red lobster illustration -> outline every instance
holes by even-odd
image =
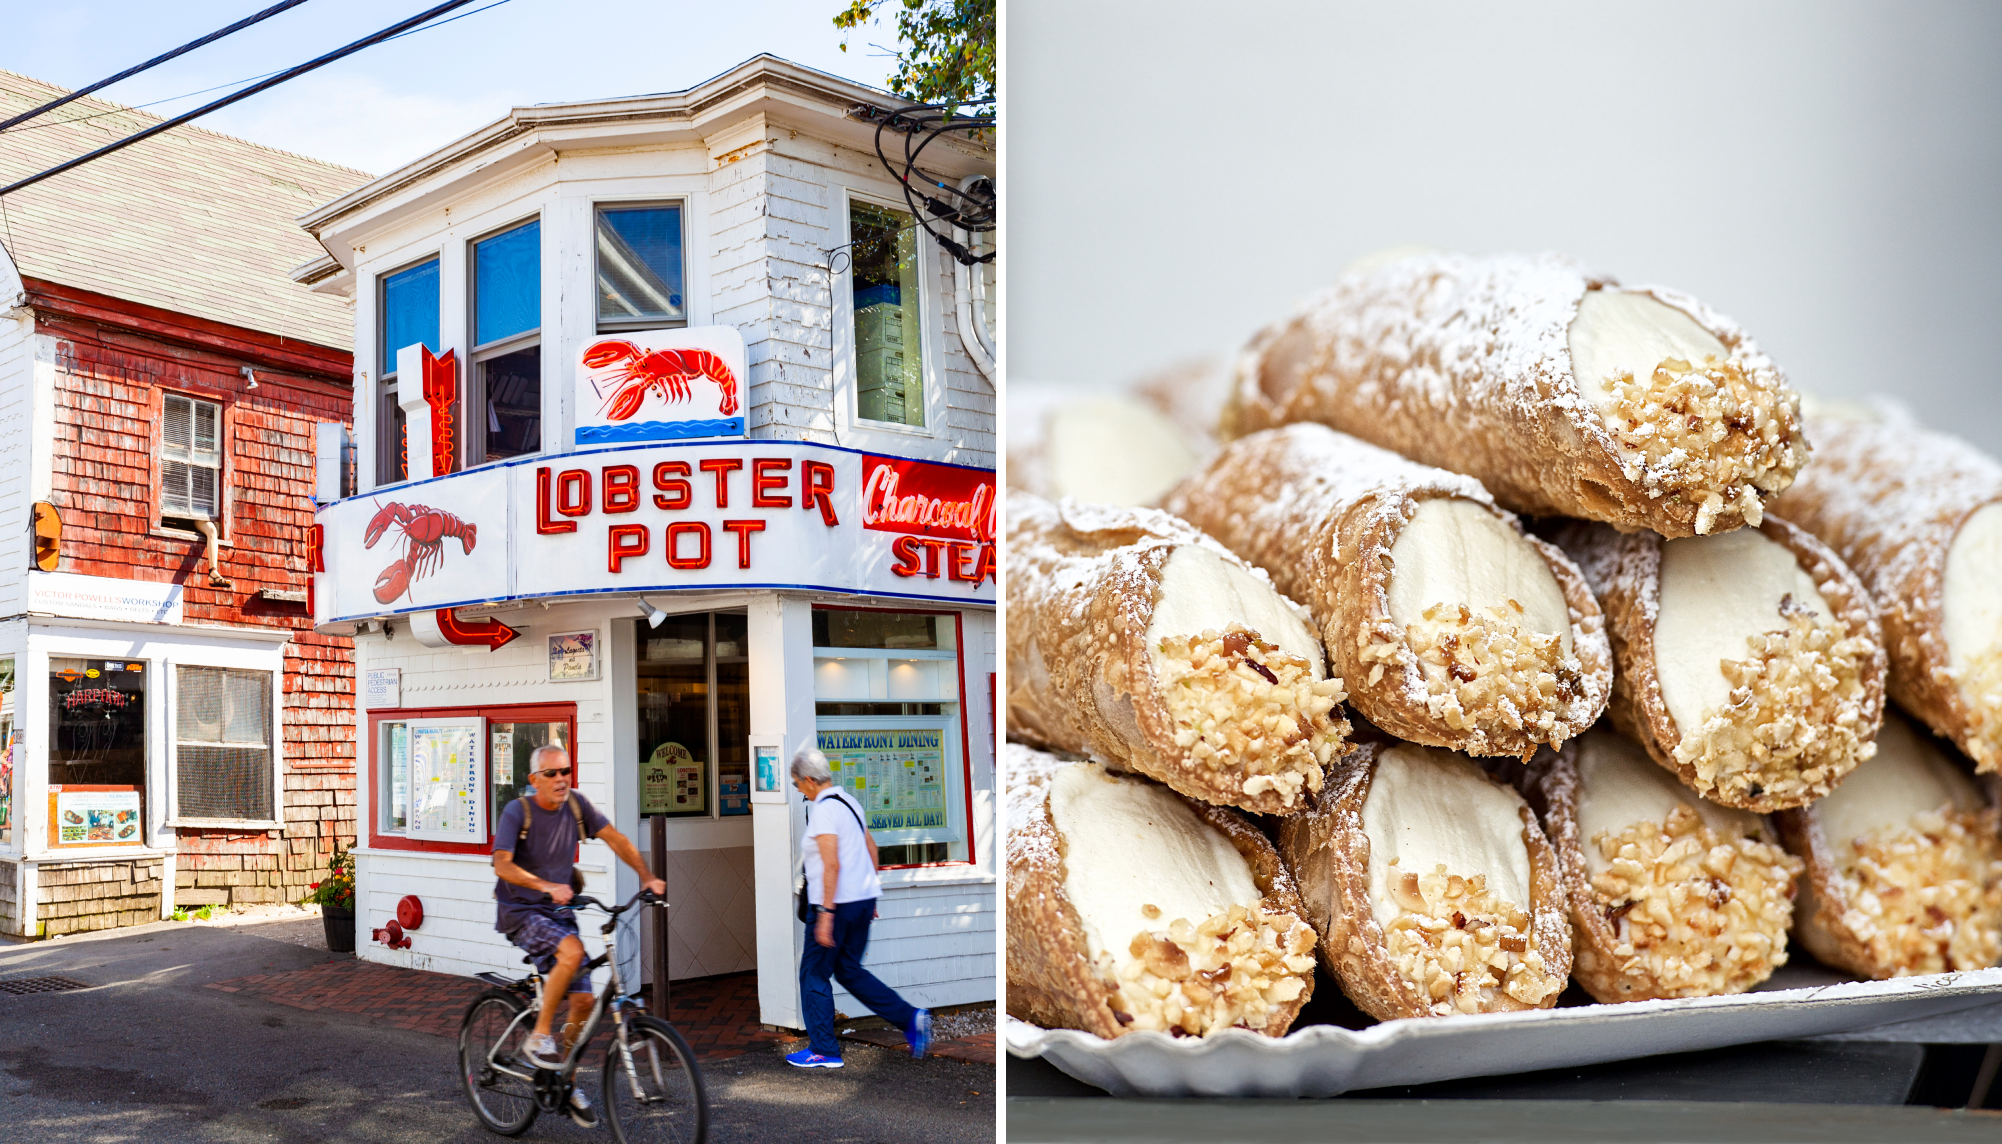
[[[374,595],[382,604],[388,604],[404,594],[411,581],[423,577],[442,563],[444,542],[447,537],[460,539],[464,554],[470,554],[476,543],[476,526],[452,515],[423,505],[409,505],[393,502],[380,508],[367,527],[364,548],[372,548],[393,523],[401,529],[404,546],[404,556],[385,568],[376,581]]]
[[[672,403],[691,399],[690,380],[704,377],[717,383],[721,391],[720,413],[727,417],[738,410],[738,383],[721,356],[701,349],[666,349],[645,351],[629,340],[612,340],[595,343],[586,350],[581,361],[589,369],[615,368],[614,387],[601,412],[613,421],[625,421],[638,412],[650,390],[657,390],[664,401]]]

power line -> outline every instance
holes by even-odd
[[[109,110],[41,124],[9,128],[8,124],[18,123],[29,116],[21,116],[0,125],[0,134],[9,134],[60,127],[156,106],[256,81],[280,74],[273,71],[190,92],[137,104],[116,106]],[[506,4],[511,0],[495,0],[485,6],[397,34],[381,42],[385,43],[434,29],[450,23]],[[121,76],[75,93],[66,98],[72,99],[110,84]],[[59,100],[29,114],[33,115],[57,106],[67,100]]]
[[[0,123],[0,131],[43,114],[67,103],[175,58],[190,51],[244,29],[306,2],[306,0],[283,0],[269,8],[96,83],[30,110]]]
[[[0,189],[1,197],[207,114],[388,39],[447,12],[464,6],[473,0],[449,0],[447,2],[368,36],[225,97],[21,180]]]

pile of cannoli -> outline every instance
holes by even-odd
[[[1194,1037],[1234,1028],[1283,1037],[1312,997],[1318,965],[1358,1009],[1379,1020],[1553,1007],[1572,984],[1598,1002],[1736,994],[1768,980],[1797,943],[1826,965],[1867,979],[1988,967],[2002,955],[2002,855],[1991,775],[2002,767],[2002,463],[1888,410],[1808,406],[1746,332],[1693,297],[1659,287],[1627,287],[1564,258],[1418,253],[1361,265],[1255,338],[1230,366],[1156,378],[1132,396],[1042,401],[1011,427],[1006,568],[1007,1009],[1019,1019],[1113,1037],[1143,1029]]]

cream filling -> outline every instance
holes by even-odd
[[[1632,826],[1644,822],[1662,826],[1678,805],[1692,808],[1708,827],[1724,838],[1758,838],[1760,818],[1753,814],[1704,801],[1656,763],[1634,741],[1615,733],[1594,729],[1581,738],[1577,750],[1578,783],[1575,795],[1580,844],[1591,876],[1603,874],[1611,865],[1594,841],[1604,832],[1617,836]]]
[[[1974,783],[1913,725],[1895,712],[1887,711],[1877,741],[1877,755],[1857,766],[1833,792],[1813,804],[1825,839],[1839,861],[1851,856],[1849,844],[1856,838],[1875,829],[1905,827],[1916,814],[1938,810],[1949,802],[1962,811],[1979,811],[1985,803]]]
[[[1563,593],[1542,554],[1523,537],[1486,507],[1463,498],[1439,498],[1421,500],[1391,546],[1392,566],[1388,590],[1390,616],[1400,630],[1421,621],[1427,608],[1437,604],[1468,606],[1477,616],[1494,607],[1511,614],[1510,601],[1519,604],[1528,627],[1539,635],[1558,635],[1564,654],[1571,654],[1571,623]]]
[[[1980,507],[1962,523],[1947,552],[1942,601],[1942,609],[1949,666],[1960,675],[1965,688],[1969,664],[1986,656],[2002,655],[2002,501]]]
[[[1363,826],[1369,842],[1368,873],[1372,910],[1378,923],[1387,926],[1404,911],[1392,895],[1390,879],[1393,859],[1400,879],[1403,874],[1431,875],[1441,863],[1450,874],[1466,878],[1484,874],[1489,892],[1524,913],[1530,913],[1530,868],[1519,808],[1525,805],[1515,792],[1489,779],[1473,762],[1453,752],[1401,743],[1380,753],[1362,811]]]
[[[1683,312],[1644,294],[1610,289],[1590,290],[1582,298],[1567,333],[1573,368],[1581,393],[1603,414],[1616,402],[1612,383],[1628,372],[1637,380],[1650,379],[1663,361],[1677,360],[1700,365],[1707,354],[1722,362],[1730,356],[1722,342]]]
[[[1749,658],[1748,639],[1761,633],[1787,630],[1788,623],[1781,610],[1784,598],[1810,609],[1821,623],[1833,622],[1833,613],[1789,549],[1765,537],[1757,528],[1744,527],[1724,534],[1673,539],[1663,543],[1654,634],[1656,670],[1662,698],[1678,730],[1686,736],[1703,727],[1706,712],[1728,708],[1732,686],[1721,670],[1721,661]]]
[[[1069,496],[1084,501],[1128,507],[1152,504],[1193,468],[1198,457],[1181,433],[1161,412],[1131,399],[1113,396],[1084,398],[1063,403],[1052,409],[1045,424],[1046,466],[1053,497]]]
[[[1065,891],[1083,921],[1089,954],[1094,961],[1109,953],[1116,971],[1135,959],[1128,949],[1135,934],[1166,930],[1178,918],[1197,924],[1233,905],[1254,906],[1263,901],[1246,860],[1223,834],[1199,820],[1187,804],[1165,787],[1142,779],[1108,774],[1097,763],[1063,768],[1051,783],[1049,806],[1053,824],[1064,843]]]
[[[1325,679],[1322,645],[1304,609],[1298,608],[1257,575],[1198,545],[1181,545],[1169,556],[1161,574],[1161,588],[1146,635],[1146,646],[1157,654],[1164,636],[1192,637],[1207,631],[1223,632],[1235,621],[1281,650],[1303,658],[1311,665],[1314,679]]]

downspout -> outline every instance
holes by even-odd
[[[976,312],[976,305],[985,305],[985,284],[973,268],[955,258],[954,263],[956,319],[962,345],[978,371],[993,385],[995,381],[996,355],[993,334],[986,327],[983,313]],[[962,244],[972,246],[972,236],[966,231],[957,231],[957,238]],[[963,190],[985,176],[973,175],[961,181],[960,186]]]

